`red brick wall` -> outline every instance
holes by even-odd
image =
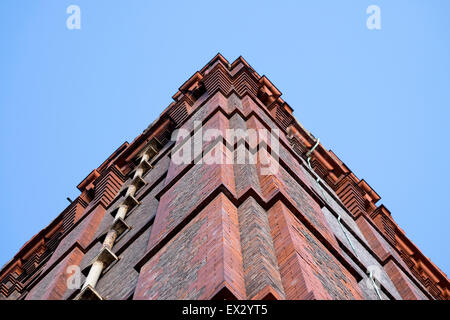
[[[426,259],[396,226],[387,209],[375,204],[380,198],[364,180],[359,179],[331,152],[319,145],[312,155],[313,172],[306,165],[306,153],[317,140],[293,118],[290,106],[281,99],[279,90],[267,78],[259,76],[242,57],[230,64],[219,54],[206,66],[190,78],[174,96],[174,100],[158,119],[131,143],[125,143],[78,185],[81,193],[76,205],[71,205],[48,227],[32,239],[0,273],[0,299],[72,299],[79,291],[66,288],[68,265],[79,265],[85,272],[100,249],[104,236],[111,226],[115,210],[124,199],[124,193],[131,179],[130,173],[136,167],[139,153],[151,142],[160,150],[150,161],[153,167],[144,177],[146,184],[134,195],[140,203],[128,213],[124,220],[131,227],[116,240],[112,250],[120,259],[104,270],[95,289],[105,299],[360,299],[377,296],[366,282],[371,260],[383,269],[382,298],[425,299],[449,299],[449,283],[447,277]],[[185,146],[186,141],[171,142],[167,140],[177,127],[194,134],[194,123],[201,121],[204,132],[209,128],[217,129],[225,137],[226,129],[276,129],[280,131],[279,167],[272,175],[263,175],[261,163],[251,164],[231,163],[238,158],[235,145],[255,155],[260,146],[243,141],[227,141],[222,137],[215,137],[201,146],[203,154],[222,155],[227,164],[177,164],[169,158]],[[334,236],[340,225],[330,223],[339,216],[360,252],[354,252]],[[316,181],[316,174],[321,177],[322,188]],[[267,140],[269,153],[273,144]]]

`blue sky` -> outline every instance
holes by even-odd
[[[27,240],[44,227],[68,205],[66,197],[77,198],[76,185],[126,140],[130,141],[151,123],[171,101],[171,97],[184,81],[220,51],[231,62],[241,54],[260,74],[265,74],[283,93],[283,98],[294,108],[297,119],[345,162],[359,178],[363,178],[375,189],[400,226],[428,257],[448,274],[450,270],[449,229],[450,221],[449,210],[443,200],[448,199],[450,174],[446,167],[450,162],[449,144],[450,66],[449,20],[450,4],[449,0],[345,1],[173,1],[1,0],[0,7],[0,265],[8,261]],[[382,30],[366,29],[366,8],[372,3],[381,7]],[[66,9],[71,3],[81,7],[81,30],[68,30]]]

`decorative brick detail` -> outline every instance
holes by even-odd
[[[111,166],[100,175],[97,179],[95,185],[95,196],[93,200],[93,205],[96,205],[98,203],[102,204],[106,208],[112,202],[120,190],[125,178],[118,168],[115,166]]]
[[[171,152],[172,158],[177,157],[183,157],[185,152],[190,152],[190,156],[188,159],[193,160],[189,164],[184,162],[179,164],[177,161],[171,161],[167,175],[165,184],[168,185],[181,173],[193,164],[199,162],[200,158],[203,154],[206,154],[209,149],[208,147],[217,142],[215,137],[208,137],[212,140],[207,141],[203,141],[206,130],[212,129],[217,130],[224,138],[226,130],[229,128],[229,121],[223,113],[218,112],[213,114],[212,114],[208,121],[202,125],[202,131],[192,128],[188,137],[184,137],[180,135],[176,137],[176,143]],[[198,139],[203,142],[201,146],[197,146],[193,143]],[[185,126],[183,129],[187,129]]]
[[[23,272],[22,270],[18,265],[14,270],[9,273],[3,278],[1,283],[0,286],[0,293],[6,298],[10,297],[14,292],[18,293],[22,293],[23,286],[21,282],[20,281],[19,277]]]
[[[321,144],[312,154],[311,165],[316,174],[332,188],[333,188],[345,207],[357,219],[362,215],[366,215],[371,218],[379,229],[387,239],[390,245],[397,251],[412,273],[428,290],[435,299],[450,299],[450,284],[446,275],[438,268],[407,238],[405,234],[397,225],[390,214],[389,210],[383,205],[377,207],[376,204],[380,197],[363,179],[358,179],[342,161],[331,151],[325,150]],[[306,152],[312,148],[316,139],[298,123],[293,123],[288,129],[292,148],[302,157],[306,159]]]
[[[211,299],[225,287],[238,299],[246,299],[239,231],[238,215],[235,206],[221,193],[212,201],[186,226],[142,267],[134,296],[135,299]]]
[[[28,300],[58,300],[62,298],[64,294],[68,289],[67,284],[68,277],[72,275],[67,272],[67,268],[72,265],[79,265],[83,256],[82,252],[79,248],[75,248],[71,252],[67,254],[65,258],[48,273],[29,293],[26,298]]]
[[[160,202],[149,244],[149,250],[156,245],[172,230],[185,219],[187,215],[191,212],[215,190],[218,186],[223,185],[230,190],[230,192],[235,193],[235,187],[233,169],[233,165],[207,164],[196,164],[169,189],[161,196]],[[226,157],[227,156],[226,147],[221,143],[218,145]]]
[[[79,197],[74,201],[73,201],[69,207],[63,212],[63,224],[62,228],[63,232],[67,232],[71,230],[74,225],[81,217],[84,212],[84,210],[87,206],[88,204],[80,197]]]
[[[69,234],[62,239],[54,253],[51,258],[45,266],[44,270],[48,270],[48,269],[53,267],[54,263],[58,261],[68,253],[76,242],[80,248],[86,249],[91,242],[96,231],[106,211],[102,206],[98,206],[85,217],[81,223],[76,226]]]
[[[230,91],[232,86],[232,80],[227,69],[221,63],[217,63],[214,67],[211,68],[205,76],[203,80],[207,91],[209,95],[213,95],[216,91],[221,90],[223,94],[227,95]]]
[[[259,87],[258,83],[254,80],[253,75],[247,70],[249,69],[242,69],[242,73],[241,71],[237,76],[234,82],[234,86],[237,92],[240,96],[243,96],[247,94],[252,96],[256,96],[259,89]]]
[[[395,247],[396,255],[401,257],[402,262],[407,265],[411,272],[436,299],[448,299],[450,296],[450,286],[446,277],[442,272],[436,273],[434,270],[438,268],[426,257],[420,252],[417,248],[406,236],[404,232],[400,229],[392,218],[390,212],[381,204],[370,216],[380,231],[384,234],[387,240],[394,249]]]
[[[186,98],[182,99],[184,100],[178,102],[170,109],[169,114],[169,115],[173,121],[177,124],[181,124],[185,121],[188,116],[192,102],[192,101]]]
[[[301,213],[322,235],[332,245],[336,248],[340,248],[324,216],[318,203],[308,194],[304,190],[281,166],[275,175],[261,175],[261,168],[258,162],[259,179],[263,196],[267,199],[273,198],[275,194],[279,192],[283,194]]]
[[[185,82],[173,96],[173,101],[154,122],[130,143],[125,142],[77,186],[81,193],[54,221],[23,246],[19,252],[0,272],[0,299],[72,299],[80,290],[66,289],[66,267],[72,264],[78,265],[86,272],[93,258],[99,254],[105,237],[114,223],[113,216],[125,199],[134,207],[129,208],[121,221],[126,227],[116,239],[108,238],[108,244],[112,244],[110,256],[120,257],[103,270],[94,290],[105,299],[378,299],[378,295],[371,286],[366,272],[369,266],[381,269],[378,275],[382,299],[450,299],[450,286],[447,276],[419,251],[395,222],[387,208],[376,203],[381,199],[364,179],[360,179],[330,150],[326,150],[321,143],[309,153],[318,140],[292,116],[293,109],[281,98],[281,93],[266,76],[261,76],[240,56],[232,64],[219,54]],[[216,129],[219,134],[204,142],[200,150],[190,146],[195,159],[192,163],[176,164],[176,152],[185,146],[186,140],[170,141],[174,129],[185,129],[191,136],[198,134],[193,126],[202,123],[203,130]],[[270,139],[258,144],[242,139],[227,141],[225,133],[229,129],[278,131],[280,135],[277,149]],[[151,146],[155,147],[148,162],[141,162],[145,172],[134,177],[141,155]],[[226,164],[205,164],[205,158],[221,155]],[[270,166],[260,161],[264,154],[277,169],[270,173],[264,170]],[[133,197],[124,195],[131,183],[138,187]],[[237,157],[244,150],[246,164],[237,163]],[[250,163],[250,158],[257,158],[258,164]]]
[[[242,246],[243,263],[247,296],[250,299],[258,298],[262,300],[261,291],[266,295],[270,293],[273,297],[284,300],[285,296],[271,234],[267,213],[253,198],[249,198],[238,208],[240,228],[240,239]]]
[[[355,217],[362,214],[366,213],[366,202],[364,198],[364,192],[357,184],[351,177],[353,176],[347,175],[338,182],[335,187],[335,190],[339,197],[347,208]],[[323,172],[321,175],[322,176],[326,175]],[[315,167],[319,167],[318,166],[315,162]]]

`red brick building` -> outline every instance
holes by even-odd
[[[281,97],[281,93],[265,76],[261,76],[241,57],[230,63],[219,54],[182,85],[160,117],[130,144],[126,142],[78,185],[81,194],[47,227],[32,238],[0,272],[0,299],[329,299],[449,299],[450,288],[447,276],[422,253],[396,224],[387,208],[376,204],[380,198],[367,182],[359,178],[331,151],[324,149],[317,139],[294,119],[291,108]],[[279,140],[252,141],[244,136],[232,139],[225,133],[231,130],[270,132],[279,131]],[[215,134],[204,140],[200,148],[184,149],[198,133],[198,123],[204,132],[214,128]],[[266,175],[260,152],[264,152],[270,164],[278,163],[276,170]],[[195,158],[190,164],[173,161],[176,153],[191,154]],[[207,163],[201,155],[221,155],[224,163]],[[245,163],[237,161],[239,150],[243,151]],[[250,161],[254,155],[258,161]]]

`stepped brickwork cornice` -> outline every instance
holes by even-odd
[[[58,264],[63,262],[66,257],[78,262],[95,244],[95,231],[83,226],[84,221],[100,221],[105,212],[116,206],[139,166],[152,165],[163,158],[157,155],[156,160],[140,161],[151,146],[157,152],[168,152],[171,136],[175,129],[188,126],[201,111],[207,116],[200,119],[205,123],[212,119],[218,122],[227,121],[237,114],[243,120],[257,123],[272,122],[282,131],[281,144],[294,164],[282,159],[282,169],[293,177],[298,166],[322,183],[328,197],[335,199],[359,227],[367,240],[366,247],[385,268],[397,286],[414,277],[414,282],[426,289],[428,296],[437,299],[450,299],[450,285],[447,276],[424,255],[410,240],[394,220],[389,210],[383,205],[377,205],[381,198],[366,180],[358,178],[332,151],[327,149],[320,143],[314,148],[318,140],[293,117],[293,110],[281,97],[281,93],[267,77],[259,75],[241,56],[231,63],[218,53],[214,58],[185,82],[173,96],[173,101],[152,124],[130,143],[125,142],[106,160],[77,185],[81,193],[51,224],[36,235],[19,250],[15,257],[4,266],[0,273],[0,299],[21,299]],[[208,201],[232,208],[246,203],[246,207],[256,218],[258,222],[245,221],[244,230],[251,230],[251,222],[267,226],[279,225],[288,230],[290,224],[296,224],[291,215],[299,216],[306,228],[299,224],[296,230],[300,233],[290,236],[299,244],[313,238],[317,239],[316,248],[326,247],[343,266],[345,276],[358,278],[357,271],[348,261],[346,255],[352,255],[351,250],[341,252],[342,243],[324,231],[317,230],[309,220],[301,217],[285,190],[278,191],[274,197],[271,190],[282,184],[283,176],[273,176],[258,181],[267,188],[261,191],[249,188],[246,193],[240,194],[225,184],[217,185]],[[165,251],[161,249],[165,243],[178,241],[174,230],[163,236],[166,226],[159,219],[156,223],[162,235],[158,238],[152,234],[148,252],[135,264],[137,272],[154,256],[160,257]],[[176,183],[193,168],[186,166],[165,174],[156,181],[167,181],[157,194],[157,200],[175,196],[168,192],[176,187]],[[206,213],[216,209],[205,202],[204,206],[199,206],[175,230],[187,227],[195,229],[191,222],[206,218]],[[322,205],[311,205],[318,212],[326,206],[318,191],[310,186],[297,176],[297,180],[303,184],[309,198]],[[280,276],[275,275],[276,288],[264,289],[264,295],[281,298],[287,297]],[[219,223],[228,224],[233,235],[240,233],[235,220],[244,216],[234,208],[231,215]],[[89,235],[89,241],[85,244],[78,238],[73,245],[62,246],[71,232],[77,228],[81,230],[78,237]],[[235,111],[228,113],[219,102],[216,111],[207,115],[204,107],[222,98]],[[239,278],[240,284],[235,288],[229,288],[226,294],[222,291],[216,296],[229,295],[244,298],[243,279]],[[157,186],[141,180],[143,193],[136,195],[137,203]],[[272,260],[283,259],[269,242],[264,242]],[[258,111],[246,114],[240,109],[245,102],[259,107]],[[417,298],[417,294],[407,288],[399,293],[404,297]],[[331,298],[328,294],[317,294],[309,287],[311,298]],[[153,262],[144,269],[160,272],[157,263]],[[360,291],[349,290],[345,295],[361,298]],[[233,250],[225,245],[223,250],[235,258]],[[223,168],[214,173],[228,177]],[[267,222],[263,217],[262,210],[266,210],[269,214]],[[258,235],[268,241],[269,234]],[[268,269],[277,271],[273,265],[266,265]],[[252,257],[248,252],[244,252],[243,257]],[[283,215],[277,216],[275,208]],[[314,251],[307,257],[314,258]],[[361,238],[355,232],[352,237]],[[259,297],[257,290],[252,296]],[[283,244],[276,241],[275,247]],[[79,252],[74,254],[74,245]],[[312,173],[306,162],[311,164]],[[160,206],[161,215],[165,214]],[[250,250],[246,245],[243,250]]]

